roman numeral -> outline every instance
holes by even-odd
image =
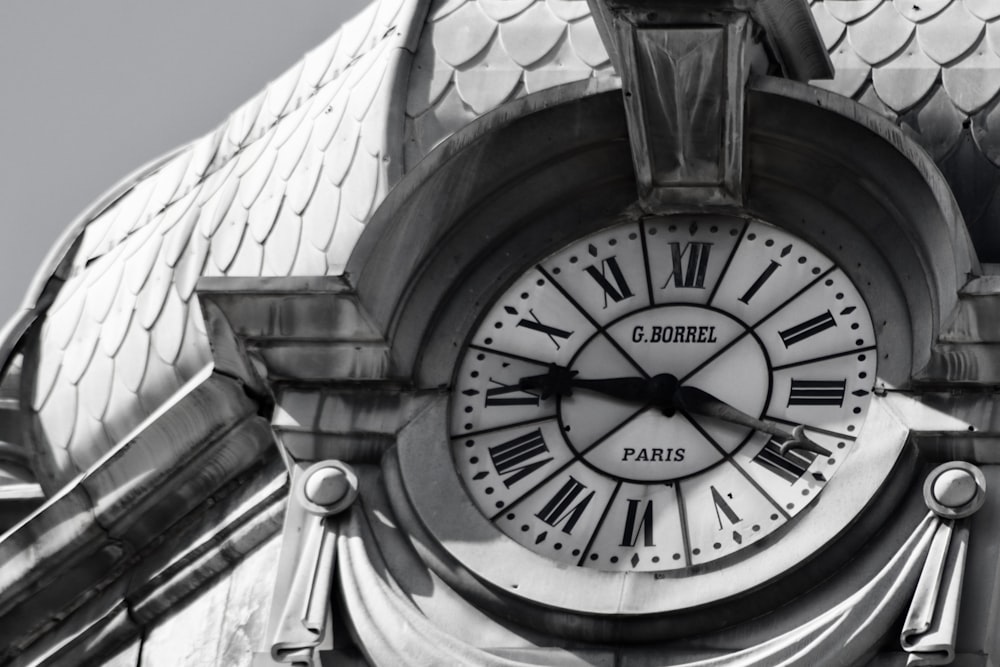
[[[754,458],[753,461],[789,482],[794,483],[804,475],[817,454],[811,451],[794,449],[781,455],[780,444],[772,439],[764,447]]]
[[[488,380],[498,386],[487,388],[485,399],[485,407],[502,406],[518,406],[529,405],[538,406],[540,400],[539,396],[526,390],[521,389],[519,385],[506,385],[491,378]]]
[[[653,535],[653,505],[652,500],[647,500],[640,517],[639,509],[640,499],[627,499],[628,506],[623,534],[620,546],[627,547],[635,547],[638,541],[640,532],[642,531],[644,547],[654,546]]]
[[[731,524],[739,523],[742,520],[735,511],[726,501],[722,494],[713,486],[710,486],[714,507],[718,522],[719,530],[723,530],[723,517]]]
[[[777,269],[782,265],[772,259],[770,263],[747,290],[738,300],[746,304],[750,301]]]
[[[593,278],[604,291],[605,308],[607,308],[609,298],[617,303],[634,295],[626,281],[615,256],[601,260],[600,269],[594,265],[587,266],[584,270]],[[610,273],[610,281],[608,276]]]
[[[826,405],[842,407],[846,389],[846,380],[801,380],[792,378],[791,383],[789,397],[787,405]]]
[[[835,320],[828,309],[826,312],[787,329],[779,332],[779,334],[784,343],[786,348],[821,332],[836,325]]]
[[[488,449],[489,454],[497,473],[501,476],[506,487],[510,487],[539,468],[552,461],[553,457],[538,459],[538,457],[548,454],[549,450],[539,429],[535,430]]]
[[[529,313],[532,319],[521,319],[516,326],[539,332],[545,334],[553,343],[558,350],[561,347],[557,339],[567,339],[574,333],[571,331],[567,331],[560,328],[542,323],[532,310],[529,309]]]
[[[564,523],[561,529],[565,534],[570,534],[596,492],[592,491],[581,499],[576,499],[588,488],[571,476],[567,481],[535,516],[552,527],[557,527],[560,523]]]
[[[672,271],[660,289],[666,288],[672,279],[676,287],[704,289],[704,281],[711,250],[712,243],[704,242],[688,242],[681,248],[680,242],[669,242],[672,261]]]

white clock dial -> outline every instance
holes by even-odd
[[[655,219],[627,223],[581,238],[526,271],[494,301],[467,342],[455,376],[450,422],[452,458],[466,490],[485,520],[529,550],[564,563],[610,571],[675,571],[681,576],[707,567],[721,568],[752,546],[778,543],[783,525],[828,518],[806,512],[851,452],[865,418],[876,373],[875,334],[868,308],[848,276],[816,248],[784,230],[756,221],[701,217],[689,220]]]

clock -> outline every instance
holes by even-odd
[[[583,236],[527,268],[495,297],[468,338],[455,371],[449,418],[450,462],[483,520],[524,549],[561,565],[614,572],[650,572],[681,579],[706,571],[733,568],[747,555],[781,548],[781,538],[793,524],[849,522],[852,516],[809,511],[855,450],[871,401],[877,361],[873,320],[859,291],[841,268],[803,238],[764,222],[730,217],[699,216],[634,220]]]
[[[777,608],[843,566],[886,517],[909,469],[902,455],[908,431],[885,399],[885,368],[895,359],[885,339],[887,299],[876,302],[882,315],[876,323],[870,305],[877,277],[859,255],[850,265],[823,232],[805,239],[808,226],[782,227],[750,215],[680,214],[614,216],[575,228],[561,219],[488,244],[463,279],[456,279],[421,346],[422,395],[428,402],[400,432],[391,470],[394,511],[403,518],[428,566],[458,592],[481,607],[570,637],[652,639],[709,631]]]

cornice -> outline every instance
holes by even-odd
[[[112,586],[151,549],[155,549],[169,529],[204,505],[208,499],[272,452],[273,442],[267,419],[259,414],[260,404],[247,394],[247,382],[207,367],[197,375],[183,393],[156,412],[128,439],[0,538],[0,644],[5,647],[0,659],[16,656],[45,635],[48,630]]]

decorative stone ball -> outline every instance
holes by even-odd
[[[962,469],[951,469],[942,473],[934,480],[932,494],[938,502],[947,507],[956,508],[963,506],[972,501],[976,495],[978,487],[975,478],[969,471]]]
[[[342,469],[334,467],[324,467],[316,470],[309,476],[304,485],[304,494],[309,501],[321,506],[331,506],[344,499],[351,489],[351,485],[347,475]]]
[[[964,461],[952,461],[940,465],[931,472],[925,480],[923,488],[924,500],[928,508],[942,518],[951,519],[959,519],[970,516],[981,508],[985,502],[986,488],[985,476],[977,466]]]

